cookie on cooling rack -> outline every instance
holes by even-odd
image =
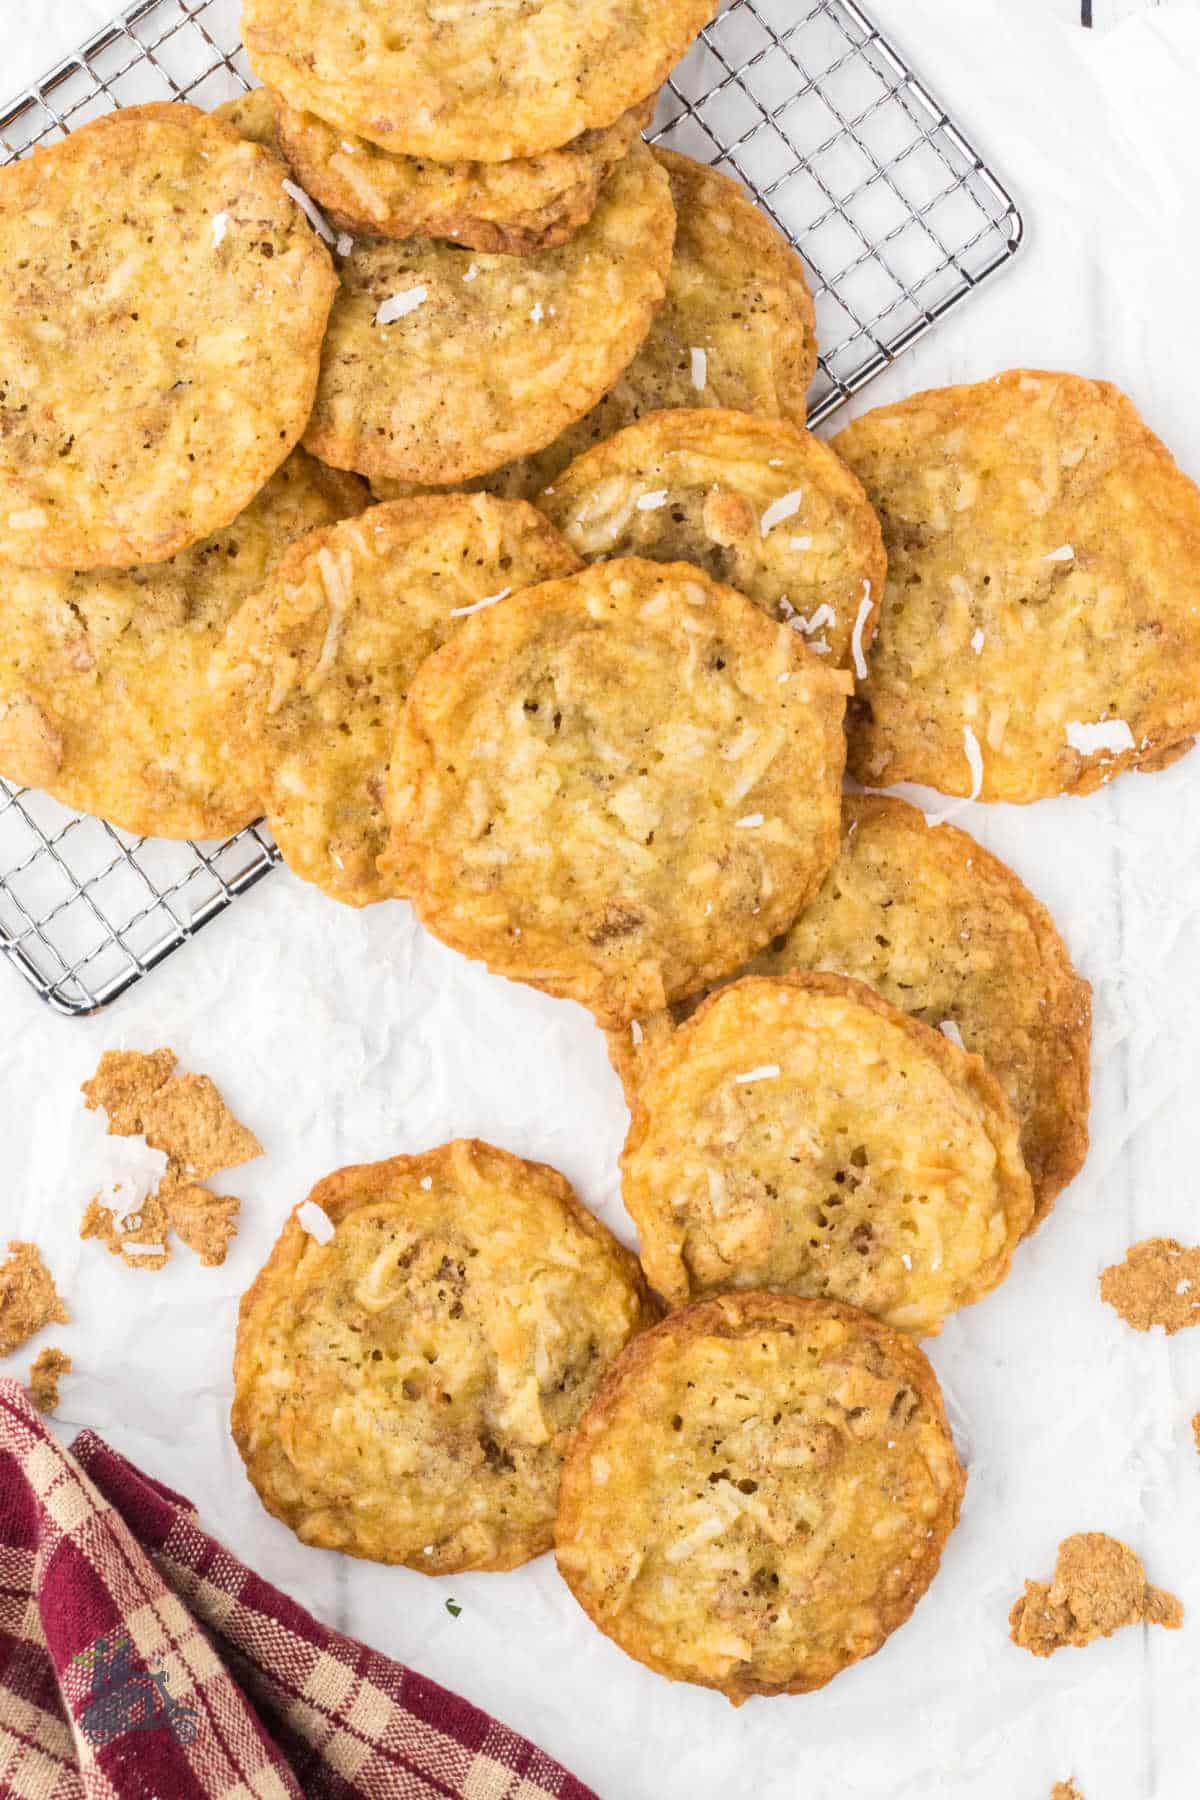
[[[913,1341],[846,1306],[765,1292],[718,1298],[675,1313],[631,1344],[609,1371],[584,1416],[563,1471],[555,1540],[559,1570],[592,1620],[627,1653],[662,1675],[717,1689],[736,1705],[753,1696],[813,1691],[872,1653],[907,1619],[935,1574],[965,1487],[934,1371]]]
[[[878,634],[851,721],[851,766],[865,785],[923,782],[944,792],[1012,802],[1094,790],[1126,768],[1161,769],[1190,747],[1200,720],[1200,494],[1117,388],[1069,374],[1016,370],[975,385],[928,392],[866,414],[841,433],[834,444],[860,478],[883,523],[890,567]]]
[[[897,1008],[926,1022],[983,1059],[1007,1095],[1020,1123],[1022,1153],[1034,1187],[1037,1224],[1082,1165],[1088,1146],[1091,989],[1077,973],[1049,914],[1008,867],[952,825],[929,826],[919,810],[892,796],[849,794],[843,800],[841,851],[819,892],[793,925],[739,973],[769,975],[824,971],[863,980]],[[622,1079],[631,1108],[656,1051],[699,1001],[694,999],[609,1034],[610,1055]]]
[[[669,185],[649,150],[639,141],[613,172],[589,221],[569,243],[532,257],[490,256],[431,240],[357,240],[341,267],[341,288],[331,314],[315,408],[304,439],[307,447],[328,462],[371,476],[448,485],[491,470],[509,458],[538,449],[592,405],[635,354],[666,291],[674,224]]]
[[[234,1368],[233,1434],[262,1504],[307,1543],[436,1575],[460,1570],[511,1568],[550,1548],[561,1464],[567,1443],[608,1362],[657,1314],[634,1257],[582,1206],[561,1174],[479,1142],[459,1140],[422,1154],[343,1169],[324,1179],[292,1214],[261,1273],[242,1301]]]
[[[5,429],[0,438],[0,559],[20,565],[74,570],[164,561],[237,517],[280,465],[305,426],[315,391],[321,342],[336,282],[329,257],[282,186],[282,164],[227,125],[182,102],[126,108],[85,124],[64,140],[0,170],[0,393]]]
[[[631,108],[612,125],[584,133],[564,146],[536,156],[498,163],[467,161],[448,163],[391,154],[359,136],[348,134],[311,112],[301,112],[279,101],[278,127],[283,150],[301,182],[341,230],[387,238],[440,237],[486,253],[524,256],[563,245],[592,215],[605,180],[651,119],[653,96]]]
[[[716,409],[674,409],[649,414],[576,459],[537,500],[540,507],[586,561],[625,555],[693,562],[802,634],[810,648],[841,667],[861,667],[875,624],[886,567],[879,524],[857,480],[821,440],[787,422]]]
[[[597,404],[544,448],[493,472],[480,483],[497,493],[534,499],[578,456],[646,414],[668,408],[722,408],[805,424],[807,392],[816,368],[815,314],[801,259],[735,181],[683,155],[658,148],[652,153],[668,177],[678,225],[665,299],[639,351]]]
[[[520,593],[477,615],[424,665],[413,683],[393,754],[386,802],[393,837],[380,868],[408,894],[427,927],[453,947],[500,972],[581,1002],[611,1026],[720,977],[769,940],[817,887],[836,853],[844,743],[841,725],[848,682],[742,596],[687,565],[620,559]]]
[[[639,1091],[622,1160],[624,1200],[639,1229],[643,1265],[653,1286],[674,1306],[725,1288],[763,1287],[843,1301],[905,1330],[934,1335],[949,1314],[997,1287],[1033,1214],[1032,1186],[1021,1156],[1017,1119],[984,1063],[856,981],[831,974],[744,978],[714,994],[660,1048]]]
[[[360,510],[368,498],[362,482],[323,467],[297,449],[234,523],[166,562],[127,570],[63,571],[2,568],[5,630],[0,638],[0,773],[137,834],[185,838],[221,838],[253,821],[261,809],[255,781],[228,741],[211,683],[213,659],[228,621],[245,597],[259,587],[284,547],[299,535]]]
[[[358,906],[396,893],[375,867],[387,837],[382,796],[393,742],[407,690],[423,660],[450,637],[467,616],[515,589],[574,572],[579,560],[551,525],[530,505],[478,494],[421,497],[372,508],[355,519],[310,533],[291,546],[260,589],[247,599],[229,626],[219,663],[230,745],[260,798],[287,865],[337,899]]]
[[[501,163],[560,148],[584,132],[610,125],[659,86],[716,10],[716,0],[556,0],[514,13],[512,6],[429,4],[424,0],[356,0],[355,6],[331,10],[325,0],[244,0],[242,26],[247,55],[258,77],[296,108],[310,112],[393,153],[448,163],[472,160]]]

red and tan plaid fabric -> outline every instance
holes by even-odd
[[[0,1797],[24,1800],[277,1800],[596,1800],[593,1794],[535,1746],[431,1681],[323,1626],[202,1531],[190,1502],[142,1474],[90,1432],[82,1433],[69,1456],[49,1436],[18,1383],[0,1380]]]

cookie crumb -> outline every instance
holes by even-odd
[[[0,1355],[8,1355],[48,1323],[69,1323],[69,1314],[36,1245],[29,1241],[9,1241],[7,1260],[0,1267]]]
[[[185,1183],[159,1190],[170,1225],[182,1241],[199,1256],[205,1267],[219,1266],[225,1260],[230,1242],[236,1232],[240,1201],[234,1197],[217,1195],[200,1183]]]
[[[1023,1596],[1016,1601],[1009,1616],[1012,1641],[1038,1657],[1047,1657],[1064,1646],[1083,1647],[1100,1637],[1108,1637],[1121,1627],[1144,1621],[1177,1630],[1182,1624],[1183,1606],[1170,1592],[1149,1585],[1138,1557],[1127,1545],[1105,1534],[1092,1532],[1071,1535],[1060,1544],[1052,1582],[1026,1581]]]
[[[132,1267],[155,1269],[163,1267],[170,1258],[167,1211],[159,1193],[153,1193],[124,1213],[118,1203],[110,1205],[97,1196],[90,1201],[79,1229],[80,1239],[99,1238],[111,1252]]]
[[[1101,1299],[1112,1306],[1132,1329],[1145,1332],[1160,1324],[1169,1336],[1186,1327],[1200,1325],[1200,1249],[1185,1247],[1172,1238],[1149,1238],[1129,1248],[1123,1262],[1105,1269],[1100,1278]]]
[[[1200,1454],[1200,1411],[1194,1417],[1192,1423],[1193,1433],[1198,1454]]]
[[[58,1382],[61,1377],[72,1372],[72,1359],[70,1355],[57,1348],[47,1347],[40,1352],[31,1366],[29,1388],[31,1397],[38,1410],[48,1414],[56,1411],[60,1398]]]
[[[1084,1800],[1083,1796],[1072,1779],[1066,1781],[1056,1782],[1052,1790],[1050,1800]]]
[[[212,1080],[204,1074],[174,1075],[176,1053],[166,1048],[151,1052],[105,1051],[95,1075],[81,1087],[88,1107],[106,1110],[110,1135],[143,1136],[148,1147],[167,1155],[167,1171],[157,1190],[128,1214],[96,1195],[81,1224],[80,1237],[97,1237],[131,1266],[162,1268],[171,1255],[167,1233],[172,1229],[208,1268],[223,1263],[236,1228],[241,1203],[234,1197],[216,1195],[202,1183],[208,1176],[261,1155],[261,1143],[229,1110]]]

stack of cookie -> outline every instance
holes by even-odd
[[[0,539],[0,770],[137,832],[219,836],[265,812],[290,867],[347,905],[408,898],[430,931],[499,974],[584,1005],[605,1032],[633,1114],[621,1170],[641,1263],[616,1245],[553,1172],[472,1142],[333,1176],[299,1206],[242,1310],[234,1430],[263,1500],[308,1541],[433,1571],[509,1567],[556,1541],[564,1576],[602,1628],[653,1668],[742,1697],[812,1688],[883,1643],[931,1579],[963,1489],[933,1372],[912,1340],[996,1287],[1087,1151],[1090,998],[1049,917],[1014,874],[936,814],[842,785],[917,780],[959,797],[1031,801],[1171,762],[1200,729],[1200,494],[1115,389],[1074,376],[1023,371],[878,410],[824,446],[802,428],[815,351],[812,305],[797,256],[730,180],[639,139],[650,94],[710,11],[708,0],[553,0],[514,26],[508,7],[248,0],[245,39],[264,88],[208,118],[187,106],[131,108],[0,175]]]

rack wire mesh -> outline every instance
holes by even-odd
[[[808,422],[817,426],[912,345],[1014,255],[1022,238],[1022,219],[1008,192],[957,124],[853,0],[729,0],[663,89],[650,137],[736,174],[802,253],[810,272],[822,348]],[[218,845],[140,839],[61,806],[46,795],[0,780],[0,950],[49,1004],[64,1014],[89,1014],[110,1003],[270,871],[279,854],[261,823]],[[238,37],[239,0],[140,0],[0,111],[0,166],[116,106],[176,97],[210,109],[253,83]]]

